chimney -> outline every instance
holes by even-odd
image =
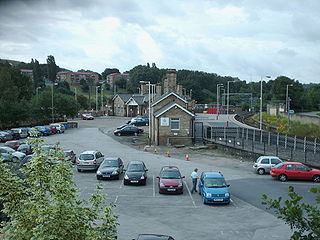
[[[148,84],[145,84],[143,82],[140,86],[140,91],[141,95],[145,95],[149,93],[149,91]]]
[[[156,99],[157,99],[162,95],[162,91],[160,90],[162,90],[161,85],[156,85]]]

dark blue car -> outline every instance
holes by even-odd
[[[222,173],[220,172],[203,172],[200,178],[198,188],[199,186],[199,194],[202,196],[204,205],[205,204],[210,203],[224,203],[229,204],[230,202],[230,195],[229,186],[226,182]]]
[[[35,126],[34,128],[38,130],[41,134],[41,135],[46,136],[50,135],[52,134],[52,130],[51,132],[50,128],[43,126]]]

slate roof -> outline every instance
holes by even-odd
[[[170,92],[166,93],[161,96],[157,99],[156,100],[152,105],[153,106],[154,106],[160,102],[164,99],[170,96],[170,95],[174,95],[181,100],[187,104],[187,101],[178,94],[175,92]]]
[[[153,114],[155,117],[159,117],[160,116],[174,107],[178,107],[179,108],[188,114],[194,117],[195,115],[191,112],[177,103],[175,102],[171,102],[161,108]]]

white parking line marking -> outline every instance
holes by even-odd
[[[116,203],[118,199],[118,194],[115,199],[114,203]]]
[[[230,201],[234,206],[234,207],[238,208],[238,206],[231,198]]]
[[[192,201],[194,207],[196,207],[196,205],[191,193],[187,184],[185,180],[184,179],[184,183],[187,189],[189,195]]]
[[[152,180],[153,178],[153,197],[155,197],[155,179],[154,174]]]
[[[121,189],[122,188],[124,184],[123,185],[123,181],[121,181],[120,188]]]

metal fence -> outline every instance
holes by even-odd
[[[312,163],[320,164],[320,140],[316,138],[313,139],[305,137],[303,138],[295,136],[287,135],[260,130],[237,127],[220,127],[204,126],[204,138],[205,140],[236,148],[255,153],[266,155],[275,155],[283,159],[313,164]]]

